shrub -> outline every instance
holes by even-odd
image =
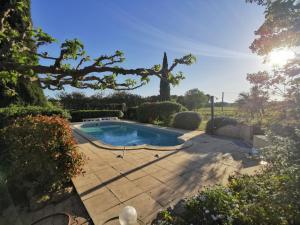
[[[138,120],[137,113],[138,115],[138,107],[129,107],[126,111],[124,115],[125,118],[131,120]]]
[[[299,183],[299,177],[292,172],[288,172],[280,175],[276,175],[268,173],[261,174],[252,176],[246,175],[231,178],[228,187],[220,186],[215,186],[202,191],[198,195],[181,202],[183,210],[179,213],[172,209],[159,214],[156,220],[153,224],[162,225],[205,224],[209,225],[222,224],[242,224],[246,225],[267,224],[271,225],[276,224],[282,225],[289,224],[300,224],[300,219],[299,215],[300,211],[299,203],[300,193],[298,189]]]
[[[119,118],[123,117],[123,112],[119,110],[77,110],[75,111],[71,111],[70,113],[72,118],[71,121],[74,122],[80,122],[85,118],[90,118],[107,117],[119,117]]]
[[[189,130],[194,130],[198,129],[201,122],[201,117],[199,113],[190,111],[186,111],[188,112],[180,112],[175,114],[172,125],[177,128],[179,128]]]
[[[150,103],[150,102],[142,104],[138,109],[138,119],[140,122],[147,123],[152,123],[157,120],[163,121],[164,125],[169,125],[170,120],[172,114],[182,111],[186,111],[185,107],[175,102],[166,101],[164,102],[154,102]]]
[[[212,123],[211,119],[207,122],[206,129],[206,133],[211,134],[216,130],[224,126],[229,125],[237,125],[238,123],[238,121],[236,119],[227,117],[215,117],[214,120],[214,127],[212,127]]]
[[[1,138],[5,148],[1,161],[9,182],[14,187],[26,194],[29,190],[33,193],[45,193],[59,190],[66,185],[70,181],[72,177],[82,173],[82,166],[84,162],[83,155],[77,151],[72,132],[67,120],[57,116],[52,117],[39,115],[34,117],[28,116],[17,119],[5,128],[1,130]]]
[[[4,108],[0,108],[0,128],[5,126],[6,125],[12,120],[19,117],[24,117],[29,115],[33,116],[40,115],[44,115],[49,116],[56,115],[65,118],[69,119],[70,118],[70,114],[66,111],[60,108],[56,107],[50,107],[30,106],[18,106],[14,105],[14,106]]]

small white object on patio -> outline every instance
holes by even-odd
[[[127,206],[123,208],[119,215],[119,221],[121,225],[133,225],[137,224],[137,212],[135,208],[131,206]]]

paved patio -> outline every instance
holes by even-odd
[[[251,173],[259,167],[255,161],[251,160],[248,156],[249,148],[240,141],[209,136],[205,134],[200,134],[193,138],[193,146],[186,149],[173,151],[133,150],[125,152],[124,158],[120,157],[124,151],[113,151],[101,149],[93,145],[77,134],[75,134],[79,148],[88,158],[85,168],[85,175],[73,179],[74,185],[82,201],[93,221],[95,225],[99,225],[112,218],[117,216],[120,211],[124,206],[129,205],[134,206],[137,210],[140,223],[149,224],[159,210],[166,207],[184,197],[192,195],[196,193],[207,186],[219,183],[226,183],[229,175],[236,172],[241,173]]]

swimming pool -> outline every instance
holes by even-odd
[[[114,146],[138,146],[142,145],[163,146],[175,146],[179,145],[184,142],[178,138],[182,133],[171,131],[161,129],[152,127],[144,126],[139,124],[122,122],[102,121],[104,122],[90,123],[83,124],[78,128],[86,134],[96,139],[101,141],[103,143],[108,144]]]

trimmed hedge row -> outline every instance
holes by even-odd
[[[107,117],[117,117],[121,118],[124,115],[122,111],[118,110],[77,110],[75,111],[70,111],[71,117],[72,117],[71,121],[74,122],[80,122],[85,118],[90,118]]]
[[[71,117],[68,111],[55,107],[51,107],[31,106],[10,106],[12,107],[0,108],[0,128],[1,128],[5,126],[12,120],[19,117],[24,117],[29,115],[34,116],[41,115],[48,116],[52,116],[54,115],[59,116],[63,118],[70,119]]]
[[[153,123],[153,121],[158,120],[162,121],[165,124],[169,124],[171,117],[172,114],[182,111],[186,111],[187,109],[183,106],[181,104],[174,102],[167,101],[163,102],[148,102],[143,104],[138,108],[138,112],[137,116],[139,121],[145,123]]]
[[[124,118],[126,119],[133,120],[138,120],[138,115],[137,117],[138,111],[138,107],[129,107],[124,114]]]
[[[92,106],[87,103],[85,108],[83,109],[78,109],[81,110],[119,110],[123,112],[127,111],[126,110],[126,104],[124,103],[119,103],[121,104],[117,103],[105,104],[94,105]],[[76,108],[75,110],[77,110]]]
[[[180,112],[174,115],[174,117],[172,123],[173,127],[182,129],[191,130],[196,130],[198,129],[200,125],[202,120],[200,114],[196,112],[188,111],[184,112]]]
[[[238,121],[236,119],[227,117],[218,117],[214,118],[214,127],[212,127],[212,123],[211,119],[207,122],[206,127],[206,133],[211,134],[216,130],[224,126],[229,125],[237,125],[238,123]]]

